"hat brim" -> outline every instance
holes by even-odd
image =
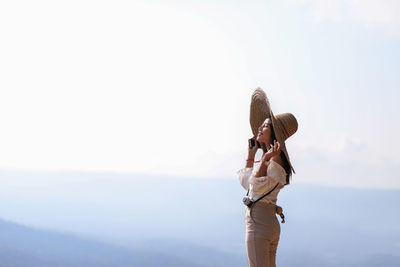
[[[253,134],[253,136],[257,136],[259,128],[266,119],[269,118],[271,119],[276,139],[280,143],[281,151],[283,151],[291,169],[295,174],[295,171],[290,161],[289,155],[286,146],[285,141],[285,137],[281,128],[282,127],[276,118],[273,114],[269,101],[264,91],[260,88],[256,88],[252,95],[250,109],[250,123]]]
[[[265,93],[261,88],[257,88],[253,93],[252,95],[250,109],[250,123],[252,132],[254,137],[257,136],[259,127],[260,127],[265,120],[266,118],[270,118],[271,116],[271,108],[267,97]]]

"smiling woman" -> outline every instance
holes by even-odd
[[[280,214],[284,223],[284,217],[281,208],[276,205],[278,194],[283,187],[288,184],[293,168],[290,162],[285,144],[285,140],[295,133],[298,127],[297,120],[292,114],[288,113],[281,114],[274,116],[271,109],[267,96],[260,88],[257,88],[252,96],[251,113],[250,119],[254,136],[257,134],[256,140],[261,144],[263,155],[258,165],[253,170],[253,165],[258,146],[249,147],[248,152],[248,156],[245,168],[241,169],[237,172],[241,185],[247,190],[247,194],[243,201],[246,206],[246,245],[249,267],[275,267],[276,250],[279,242],[280,232],[280,226],[275,214]],[[264,120],[260,126],[259,120]]]
[[[2,127],[0,142],[0,168],[55,170],[110,171],[167,174],[185,176],[228,178],[232,172],[232,165],[240,165],[240,142],[248,136],[247,129],[238,127],[246,118],[247,96],[255,84],[267,85],[277,111],[291,106],[307,130],[299,134],[292,148],[301,169],[301,181],[310,183],[364,187],[400,187],[400,179],[394,179],[390,169],[399,165],[398,149],[370,145],[369,140],[390,140],[390,146],[400,147],[400,128],[391,122],[396,121],[400,63],[398,10],[400,6],[396,1],[315,1],[258,1],[250,4],[245,1],[178,1],[140,0],[100,1],[88,0],[54,1],[21,1],[0,1],[0,89],[0,123]],[[159,134],[151,130],[156,120],[163,129],[162,149],[150,148],[152,140],[159,139]],[[359,167],[350,175],[335,174],[327,170],[340,170],[343,162]],[[340,137],[362,144],[362,148],[345,146],[346,151],[338,151],[343,146]],[[370,120],[380,122],[389,128],[378,134],[371,125]],[[182,157],[189,145],[192,157]],[[316,11],[314,22],[307,9]],[[374,32],[359,24],[373,26]],[[391,28],[395,36],[384,34]],[[383,174],[378,182],[375,172]],[[382,25],[388,25],[385,31],[379,30]],[[320,165],[311,164],[314,160],[321,161]],[[323,178],[314,173],[326,173]]]

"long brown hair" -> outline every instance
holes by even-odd
[[[283,160],[283,163],[286,174],[286,185],[290,184],[290,179],[292,175],[292,171],[288,161],[284,152],[282,150],[280,154],[280,155]]]

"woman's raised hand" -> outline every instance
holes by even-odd
[[[264,155],[262,160],[264,161],[268,161],[273,157],[279,155],[281,151],[281,147],[279,142],[275,140],[274,141],[273,145],[271,144],[269,149]]]

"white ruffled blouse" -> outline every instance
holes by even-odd
[[[257,200],[260,197],[274,188],[277,183],[278,185],[274,191],[259,201],[276,204],[278,194],[281,188],[283,188],[286,183],[286,173],[283,167],[277,163],[271,160],[268,166],[267,171],[267,175],[260,177],[255,177],[255,173],[256,173],[261,163],[255,163],[253,168],[244,168],[237,171],[238,177],[241,185],[247,190],[249,190],[249,197],[253,199],[253,201]]]

